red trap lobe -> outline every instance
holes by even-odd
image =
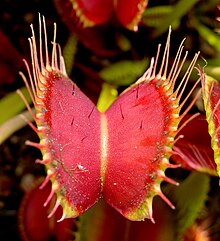
[[[100,114],[93,104],[70,80],[63,76],[54,78],[54,80],[49,74],[47,82],[47,86],[48,92],[43,99],[44,100],[42,104],[47,111],[44,116],[45,124],[48,128],[46,141],[47,143],[46,152],[49,153],[52,151],[48,168],[53,172],[52,180],[61,188],[60,193],[67,201],[68,205],[74,206],[77,210],[77,213],[81,213],[97,201],[101,194],[100,163],[100,140],[97,138],[100,134]]]

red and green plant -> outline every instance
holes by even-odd
[[[14,83],[19,89],[17,93],[10,89],[0,101],[0,110],[4,113],[0,118],[1,165],[0,186],[2,201],[2,214],[7,213],[10,198],[14,198],[13,190],[17,190],[16,223],[22,240],[42,241],[51,240],[146,240],[170,241],[175,240],[215,240],[219,239],[219,132],[219,64],[218,1],[202,2],[170,1],[165,5],[144,1],[105,1],[65,1],[50,3],[57,15],[54,19],[46,14],[46,20],[39,15],[39,20],[35,18],[36,14],[26,16],[26,20],[32,16],[31,25],[32,36],[29,40],[31,58],[27,53],[27,40],[19,52],[13,45],[3,31],[1,40],[6,48],[0,48],[1,74],[4,78],[3,89]],[[20,135],[25,137],[18,141],[21,150],[25,150],[28,154],[22,153],[16,161],[6,152],[11,145],[10,153],[16,153],[12,146],[13,140]],[[50,31],[53,20],[59,22],[54,27],[54,36]],[[37,147],[41,152],[32,153],[36,149],[29,146]],[[38,179],[46,178],[40,186]],[[27,122],[34,132],[25,127]],[[23,55],[25,59],[23,65],[20,63]],[[15,75],[21,69],[20,77]],[[39,31],[37,31],[37,21],[39,21]],[[26,83],[24,88],[21,79]],[[25,140],[29,147],[24,145]]]

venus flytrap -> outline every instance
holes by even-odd
[[[142,14],[147,6],[148,0],[134,0],[129,2],[122,0],[112,1],[114,0],[108,0],[104,2],[102,1],[90,1],[90,2],[78,0],[71,0],[66,2],[66,3],[62,1],[58,1],[58,5],[67,8],[72,8],[72,12],[74,12],[75,17],[77,20],[84,28],[102,24],[107,22],[111,20],[112,16],[115,15],[119,22],[125,27],[132,30],[136,31]]]
[[[32,26],[32,36],[29,40],[32,60],[32,70],[27,66],[29,80],[21,73],[35,108],[36,115],[31,109],[21,92],[17,91],[26,104],[38,127],[28,122],[40,139],[40,143],[27,142],[27,144],[37,147],[42,151],[43,158],[37,162],[46,166],[47,176],[42,186],[46,185],[50,179],[52,183],[52,190],[45,203],[46,206],[56,193],[57,200],[49,216],[50,218],[61,204],[63,211],[63,215],[60,220],[67,218],[79,216],[102,198],[126,218],[135,221],[147,218],[154,222],[152,205],[154,197],[159,195],[171,208],[175,208],[171,201],[164,195],[160,188],[161,182],[165,181],[178,186],[179,184],[165,175],[165,169],[179,167],[179,165],[169,163],[169,157],[175,153],[172,149],[175,142],[175,136],[179,133],[178,125],[193,105],[200,94],[200,90],[186,109],[180,114],[181,110],[200,81],[198,80],[185,99],[182,100],[183,93],[197,60],[199,53],[195,55],[184,76],[177,86],[177,79],[187,56],[187,51],[182,58],[183,42],[181,43],[172,66],[169,66],[169,59],[171,28],[169,31],[166,45],[161,57],[161,46],[159,45],[156,57],[152,59],[150,67],[140,79],[122,93],[118,97],[105,112],[100,112],[96,107],[79,89],[68,77],[65,70],[65,64],[59,47],[56,43],[56,26],[55,24],[51,58],[47,46],[47,37],[45,20],[39,16],[40,36],[38,49],[34,31]]]
[[[219,82],[210,76],[204,75],[206,74],[201,73],[202,79],[202,85],[203,95],[204,105],[206,112],[206,117],[208,124],[208,131],[211,137],[211,145],[214,151],[214,159],[217,166],[217,171],[219,177],[220,174],[220,148],[219,144],[220,130],[220,107],[219,109],[220,103],[220,87]]]

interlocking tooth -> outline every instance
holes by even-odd
[[[51,191],[44,204],[43,205],[45,208],[52,199],[54,195],[57,191],[59,189],[59,185],[54,183],[52,185]]]
[[[51,201],[55,193],[55,190],[52,188],[50,193],[43,205],[45,208],[47,206],[50,201]]]
[[[157,171],[158,176],[163,180],[169,183],[174,185],[179,186],[179,183],[172,179],[166,176],[162,170],[158,170],[160,171]]]
[[[64,210],[63,213],[60,219],[56,221],[58,222],[58,223],[63,221],[63,220],[67,218],[65,212],[64,214]]]
[[[183,165],[179,164],[174,164],[168,163],[166,164],[167,168],[174,168],[172,169],[176,168],[179,168]]]
[[[35,163],[45,165],[49,163],[51,161],[47,159],[41,159],[43,160],[37,159],[36,159]]]
[[[44,144],[40,143],[33,142],[28,140],[26,140],[25,143],[26,145],[34,147],[41,150],[41,149],[45,147]]]
[[[157,195],[159,195],[166,204],[167,202],[167,205],[171,207],[173,209],[175,209],[175,207],[169,199],[164,195],[160,189],[157,191]]]
[[[47,172],[47,176],[45,178],[43,182],[39,188],[39,189],[43,189],[50,180],[52,176],[53,177],[55,174],[55,173],[50,171],[49,169]]]
[[[20,117],[21,118],[31,127],[34,132],[38,134],[39,132],[38,128],[34,125],[32,123],[25,115],[21,114],[19,115]],[[37,120],[37,118],[35,115],[35,120]]]
[[[155,221],[153,217],[153,196],[149,201],[148,199],[147,206],[148,213],[149,219],[153,222],[151,223],[155,223]]]
[[[51,218],[57,210],[60,205],[59,201],[57,200],[52,210],[48,216],[48,218]]]

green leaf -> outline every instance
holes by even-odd
[[[75,234],[75,241],[124,241],[129,239],[133,237],[127,235],[132,235],[129,230],[130,230],[130,226],[131,222],[123,217],[114,209],[107,204],[104,200],[101,200],[97,203],[90,209],[82,215],[80,216],[78,226],[78,230]],[[136,241],[141,240],[139,239],[135,239]]]
[[[117,97],[118,93],[116,87],[107,83],[103,83],[101,92],[97,103],[97,107],[100,112],[103,112],[107,110],[108,108],[113,102]]]
[[[99,237],[102,232],[102,227],[104,220],[103,213],[103,209],[100,204],[101,203],[98,203],[92,208],[87,211],[87,212],[80,216],[78,227],[78,232],[76,232],[75,237],[76,237],[76,241],[99,241],[100,239]]]
[[[193,224],[199,213],[202,209],[204,206],[210,186],[209,185],[209,180],[210,180],[208,176],[204,174],[196,172],[192,172],[181,184],[175,191],[173,194],[173,201],[174,199],[176,203],[177,221],[177,230],[179,238],[183,234],[185,230]]]
[[[106,67],[100,71],[100,77],[106,82],[113,85],[118,86],[125,86],[129,85],[134,82],[143,74],[147,67],[149,62],[145,59],[137,61],[132,61],[126,60],[117,62]]]
[[[26,107],[20,96],[15,92],[9,94],[0,100],[0,114],[1,112],[0,119],[0,125],[1,125],[8,120],[22,111]],[[31,99],[26,88],[24,87],[20,89],[23,94],[25,97],[28,103],[31,103]]]
[[[118,47],[123,51],[127,51],[131,50],[132,46],[130,41],[125,35],[121,34],[117,36],[116,39]]]
[[[161,25],[166,17],[171,14],[172,14],[173,8],[173,6],[168,5],[166,6],[158,6],[147,8],[146,9],[144,12],[144,13],[142,16],[141,23],[146,25],[150,27],[157,27]]]
[[[75,58],[75,55],[77,51],[77,47],[78,39],[77,41],[76,35],[72,34],[69,37],[65,46],[63,49],[63,56],[65,60],[65,65],[68,76],[69,74],[70,76],[71,72],[74,62]]]
[[[220,68],[219,66],[213,67],[207,66],[205,69],[206,74],[214,78],[220,82]]]
[[[27,125],[26,121],[22,118],[21,119],[21,115],[17,115],[13,117],[5,122],[1,125],[0,126],[0,144],[1,144],[15,132]],[[31,115],[28,111],[24,111],[22,114],[25,118],[31,121],[33,121],[33,117]]]
[[[216,51],[220,52],[220,35],[216,33],[215,32],[204,25],[196,21],[194,25],[197,30],[204,40],[208,43],[214,48],[215,48]]]
[[[162,22],[152,34],[153,39],[154,38],[158,36],[159,36],[165,32],[166,32],[170,25],[172,26],[177,24],[176,23],[176,22],[181,20],[182,17],[187,14],[187,12],[199,1],[197,0],[192,0],[188,1],[184,0],[179,0],[175,6],[173,7],[173,11],[165,16]]]
[[[206,67],[206,68],[209,67],[219,67],[220,65],[220,58],[216,57],[218,58],[210,58],[206,60],[208,64]]]

